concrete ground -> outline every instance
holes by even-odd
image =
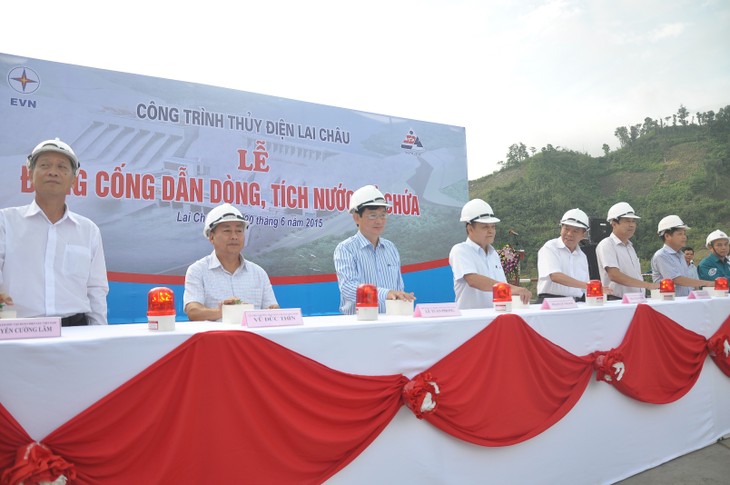
[[[730,439],[723,439],[714,444],[684,456],[678,458],[617,483],[621,485],[672,485],[676,484],[687,485],[730,485]]]

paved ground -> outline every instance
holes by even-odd
[[[619,482],[620,485],[672,485],[676,484],[687,485],[730,485],[730,439],[726,439],[687,455],[678,458],[659,466]]]

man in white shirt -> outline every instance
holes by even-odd
[[[214,321],[222,319],[222,305],[232,303],[239,299],[243,303],[253,304],[255,309],[274,309],[279,307],[268,276],[264,269],[252,262],[245,260],[241,253],[245,244],[245,233],[248,223],[237,208],[226,203],[212,209],[206,217],[203,233],[215,248],[212,253],[190,265],[186,273],[184,293],[184,310],[191,321]]]
[[[26,160],[29,175],[35,190],[35,197],[31,205],[0,209],[0,303],[14,305],[18,317],[34,317],[53,316],[62,317],[62,326],[100,325],[107,324],[107,302],[108,286],[105,261],[100,231],[92,221],[69,210],[65,202],[66,196],[75,183],[80,164],[70,146],[56,138],[39,143]]]
[[[620,298],[626,293],[633,293],[644,292],[644,289],[656,289],[660,286],[656,283],[645,282],[642,276],[640,262],[637,254],[630,239],[635,233],[639,217],[627,202],[619,202],[611,207],[607,214],[607,221],[611,224],[612,232],[609,236],[600,241],[596,248],[596,254],[602,286],[613,289],[613,298]]]
[[[483,308],[493,307],[493,286],[500,282],[507,282],[500,258],[492,245],[496,236],[496,225],[500,220],[494,216],[491,206],[481,199],[473,199],[465,204],[462,209],[460,221],[465,223],[467,236],[467,240],[452,247],[449,257],[449,263],[452,269],[457,306],[462,309]],[[531,292],[525,288],[509,284],[513,295],[519,295],[523,303],[530,304]]]
[[[544,298],[559,297],[572,297],[578,301],[584,301],[586,288],[590,278],[587,258],[579,246],[580,241],[585,238],[589,225],[589,220],[584,211],[577,208],[568,211],[562,216],[560,237],[547,241],[538,252],[538,280],[537,287],[539,304]]]

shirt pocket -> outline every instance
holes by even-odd
[[[66,276],[81,281],[86,281],[89,275],[91,266],[91,252],[88,247],[77,245],[67,244],[65,248],[63,259],[63,271]]]

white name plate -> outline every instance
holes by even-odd
[[[0,319],[0,340],[35,338],[61,337],[61,317],[38,317],[36,318],[27,318],[5,319]]]
[[[445,303],[441,303],[417,304],[413,317],[417,317],[428,318],[450,316],[460,316],[461,314],[455,302],[449,302]]]
[[[303,321],[300,307],[291,309],[281,309],[253,310],[245,311],[243,317],[243,325],[252,328],[276,327],[283,326],[290,326],[303,325]]]
[[[642,293],[634,292],[636,293],[625,293],[622,298],[622,303],[635,304],[647,303],[646,296]]]
[[[549,310],[564,309],[577,308],[577,304],[574,298],[570,297],[557,297],[555,298],[545,298],[540,308]]]
[[[711,299],[711,297],[710,293],[706,290],[691,290],[689,296],[688,294],[688,299]]]

